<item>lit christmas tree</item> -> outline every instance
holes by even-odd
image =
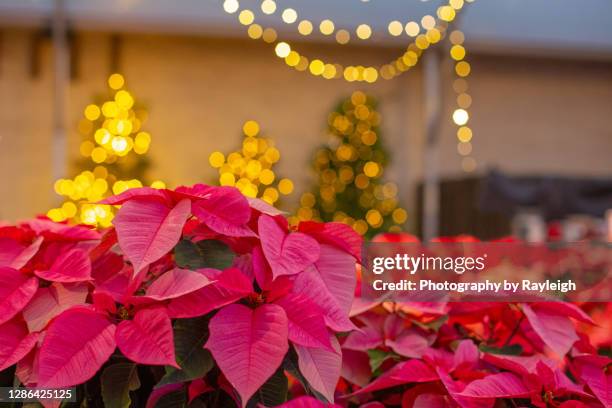
[[[221,151],[215,151],[209,155],[209,162],[212,167],[217,168],[219,173],[218,184],[224,186],[236,186],[246,197],[259,197],[270,204],[278,206],[280,195],[290,195],[294,188],[293,182],[287,178],[279,178],[273,168],[280,159],[280,152],[274,145],[273,140],[260,134],[260,126],[256,121],[250,120],[243,124],[244,137],[241,149],[230,153],[226,157]]]
[[[142,187],[149,164],[146,154],[151,142],[151,135],[141,129],[147,117],[146,110],[137,106],[131,93],[125,89],[125,78],[116,72],[107,79],[111,93],[109,98],[98,103],[87,105],[84,110],[84,117],[79,124],[79,132],[83,138],[80,147],[81,160],[76,163],[80,173],[71,179],[60,179],[55,182],[54,188],[57,194],[65,197],[65,201],[60,207],[49,210],[46,216],[55,221],[69,221],[103,227],[110,226],[115,212],[113,206],[94,204],[111,194],[118,194],[130,188]],[[166,187],[162,181],[155,181],[150,186],[158,188]]]
[[[407,212],[399,206],[397,195],[398,189],[396,183],[383,181],[384,168],[388,161],[388,156],[382,145],[379,129],[381,117],[377,111],[375,101],[364,93],[357,91],[328,116],[328,128],[331,138],[330,142],[317,149],[314,156],[313,166],[318,178],[316,186],[301,196],[300,207],[293,222],[301,220],[338,221],[352,226],[358,233],[370,237],[382,231],[400,231],[407,218]]]

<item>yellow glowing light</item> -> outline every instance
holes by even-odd
[[[283,11],[282,15],[282,19],[285,23],[290,24],[294,23],[297,19],[298,17],[297,13],[294,9],[290,8],[288,8]]]
[[[449,4],[453,9],[458,10],[462,8],[464,4],[464,0],[449,0]]]
[[[294,188],[293,182],[286,178],[284,178],[279,181],[278,186],[278,190],[279,190],[281,194],[286,195],[291,194]]]
[[[271,147],[269,148],[268,148],[264,154],[264,157],[268,162],[273,163],[277,162],[280,158],[280,153],[277,148]]]
[[[461,61],[456,64],[455,69],[456,72],[458,76],[463,77],[464,77],[468,76],[471,70],[470,64],[465,61]]]
[[[378,71],[373,67],[366,67],[363,72],[363,76],[366,82],[371,83],[375,82],[378,78]]]
[[[420,27],[418,23],[413,21],[409,21],[405,26],[405,31],[408,35],[412,37],[416,37],[419,33],[420,31]]]
[[[450,50],[450,54],[453,59],[457,61],[463,60],[465,58],[466,52],[465,48],[463,46],[459,45],[453,45]]]
[[[91,155],[91,153],[95,146],[94,145],[91,141],[85,140],[87,141],[82,142],[80,146],[80,154],[85,157],[87,157]]]
[[[263,197],[264,200],[271,204],[275,203],[279,198],[279,194],[278,190],[272,187],[269,187],[264,190]]]
[[[277,40],[277,35],[276,31],[272,28],[267,28],[263,31],[262,38],[266,43],[272,43]]]
[[[325,35],[330,35],[334,32],[335,28],[334,24],[331,20],[327,19],[324,20],[320,22],[319,28],[320,32]]]
[[[356,29],[356,33],[357,37],[363,40],[365,40],[371,37],[372,33],[372,31],[369,25],[365,24],[360,24]]]
[[[111,89],[116,90],[120,89],[124,86],[125,82],[124,78],[121,74],[115,73],[108,78],[108,84]]]
[[[338,43],[343,45],[348,43],[350,40],[350,34],[347,30],[341,29],[336,32],[336,40]]]
[[[311,73],[314,75],[321,75],[324,71],[325,65],[321,60],[317,59],[311,61],[309,68]]]
[[[304,207],[313,207],[316,201],[315,196],[311,193],[304,193],[300,199],[300,204]]]
[[[311,22],[307,20],[302,20],[298,25],[298,32],[302,35],[309,35],[311,34],[313,30],[313,26]]]
[[[91,104],[86,107],[84,111],[84,115],[88,120],[93,121],[98,119],[101,113],[100,109],[97,105]]]
[[[359,189],[363,189],[367,188],[370,182],[368,177],[364,174],[360,174],[355,177],[354,185],[355,184]]]
[[[263,169],[259,175],[259,180],[262,184],[267,185],[269,185],[273,183],[275,178],[275,175],[273,171],[269,169]]]
[[[267,15],[273,14],[276,10],[277,6],[275,1],[273,0],[264,0],[261,4],[261,9],[264,14],[269,14]]]
[[[465,143],[469,142],[472,138],[472,131],[469,127],[463,126],[457,130],[457,137],[460,141]]]
[[[427,40],[431,43],[434,44],[440,41],[441,37],[441,35],[440,31],[435,28],[434,28],[427,31],[426,36]]]
[[[388,28],[389,33],[393,36],[400,36],[402,33],[404,28],[401,22],[400,22],[396,20],[389,23]]]
[[[358,234],[363,235],[367,232],[368,228],[368,226],[366,222],[362,220],[357,220],[352,226],[353,228]]]
[[[102,113],[108,118],[112,118],[118,115],[119,111],[119,107],[116,102],[112,101],[106,101],[102,106]]]
[[[370,161],[364,165],[364,166],[363,170],[365,175],[371,178],[376,177],[379,173],[380,169],[378,164],[376,162]]]
[[[407,211],[401,208],[395,208],[397,209],[393,210],[392,215],[393,221],[397,224],[403,224],[407,219]]]
[[[325,64],[324,66],[324,70],[322,74],[323,77],[327,79],[331,79],[335,77],[336,73],[336,69],[334,65],[330,64]]]
[[[105,149],[101,147],[97,147],[92,150],[91,155],[92,160],[96,163],[101,163],[105,161],[107,157],[107,153]]]
[[[431,29],[435,27],[436,22],[434,17],[430,15],[426,15],[422,17],[421,22],[422,27],[426,29],[427,30]]]
[[[462,93],[457,96],[457,103],[459,107],[466,109],[470,107],[472,103],[472,99],[470,95],[466,93]]]
[[[459,126],[463,126],[467,123],[469,119],[469,115],[467,111],[463,109],[456,109],[453,113],[452,117],[454,122]]]
[[[224,186],[234,186],[236,181],[233,173],[225,172],[220,175],[220,179],[219,180],[221,185]]]
[[[456,12],[454,8],[450,6],[443,6],[438,9],[438,15],[440,19],[447,22],[451,22],[456,16]]]
[[[130,93],[124,90],[121,90],[116,93],[115,98],[117,105],[121,108],[126,110],[131,108],[134,104],[134,100]]]
[[[209,161],[210,165],[214,168],[219,168],[224,164],[225,160],[224,154],[218,151],[215,151],[209,155]]]
[[[378,210],[374,209],[370,209],[366,214],[366,221],[373,227],[378,227],[382,224],[383,218],[382,220],[382,216]]]
[[[248,29],[247,32],[248,36],[252,39],[258,39],[262,36],[263,32],[263,28],[258,24],[251,24]]]
[[[53,209],[52,209],[47,212],[47,216],[53,221],[58,222],[64,221],[65,217],[61,209],[55,208]]]
[[[421,34],[419,35],[418,35],[415,41],[415,45],[420,49],[424,49],[428,48],[430,44],[426,36],[426,35]]]
[[[61,209],[63,213],[63,215],[67,218],[71,218],[75,216],[77,212],[77,208],[75,204],[72,202],[66,202],[62,205]]]
[[[120,153],[125,151],[128,147],[128,143],[126,139],[126,138],[118,136],[119,137],[114,137],[111,142],[112,149],[117,152]]]
[[[275,46],[275,51],[276,55],[280,58],[284,58],[288,56],[291,51],[291,49],[290,45],[285,42],[280,42]]]
[[[240,11],[238,19],[240,23],[244,25],[249,25],[253,23],[255,17],[253,12],[247,9]]]
[[[243,126],[243,131],[246,136],[250,136],[251,137],[256,136],[259,132],[260,128],[258,123],[257,122],[253,120],[248,120],[250,121],[245,122]]]
[[[372,146],[376,143],[377,137],[376,133],[374,131],[368,130],[370,131],[363,132],[361,136],[361,139],[364,144],[368,146]]]
[[[288,66],[293,66],[291,67],[297,66],[300,61],[300,56],[297,52],[293,51],[292,51],[285,57],[285,61]]]

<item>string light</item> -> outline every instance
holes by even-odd
[[[122,176],[139,172],[139,157],[147,153],[151,142],[151,134],[141,129],[147,118],[146,110],[134,108],[135,100],[129,91],[125,89],[125,79],[120,73],[114,73],[108,77],[108,85],[112,92],[111,98],[98,104],[90,104],[85,107],[82,119],[79,124],[79,131],[86,139],[81,142],[79,150],[85,162],[82,167],[88,167],[91,161],[94,165],[94,169],[82,171],[73,178],[60,179],[55,182],[54,189],[57,194],[64,197],[65,201],[60,207],[50,209],[46,214],[51,219],[59,222],[68,220],[77,223],[83,223],[103,228],[110,226],[115,213],[115,207],[95,203],[110,195],[118,194],[130,188],[143,187],[143,182],[137,178],[121,179]],[[165,184],[158,180],[150,185],[155,188],[164,188]]]
[[[476,170],[477,166],[477,162],[471,155],[473,152],[473,134],[472,129],[468,125],[470,117],[468,111],[472,103],[472,98],[468,91],[468,83],[467,78],[471,72],[471,65],[465,60],[467,53],[464,42],[466,37],[463,32],[456,30],[450,33],[449,38],[451,44],[450,51],[450,57],[455,63],[454,71],[456,78],[453,84],[453,88],[456,94],[456,104],[457,108],[452,112],[452,119],[457,127],[457,151],[461,159],[461,167],[464,172],[472,172]],[[463,6],[463,0],[453,0],[450,2],[459,8]]]
[[[280,151],[275,147],[272,139],[261,136],[259,123],[251,119],[243,124],[242,131],[244,136],[241,149],[230,153],[226,155],[219,151],[215,151],[210,154],[208,159],[211,167],[218,169],[218,183],[223,186],[235,186],[245,195],[249,197],[258,197],[272,205],[276,205],[281,195],[290,195],[294,188],[293,182],[287,178],[278,178],[273,168],[280,159]]]

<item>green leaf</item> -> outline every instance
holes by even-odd
[[[208,350],[204,349],[203,346],[208,337],[208,317],[199,317],[191,319],[180,319],[176,321],[173,331],[174,331],[175,351],[177,361],[181,368],[181,370],[171,367],[166,367],[166,374],[155,387],[157,387],[169,384],[181,383],[203,377],[215,365],[212,357]]]
[[[104,405],[109,408],[128,408],[131,403],[129,392],[136,390],[140,387],[140,382],[138,376],[136,364],[124,362],[126,363],[118,363],[111,365],[104,370],[101,376],[101,388]]]
[[[203,267],[223,270],[230,267],[233,263],[235,255],[231,249],[225,243],[215,240],[202,240],[197,243],[197,245],[204,257],[203,263]]]
[[[272,407],[283,404],[287,400],[288,388],[288,381],[281,366],[252,397],[249,401],[247,405],[248,408],[254,408],[260,406],[259,404],[268,407]]]
[[[393,357],[393,355],[384,351],[376,349],[372,349],[367,351],[367,353],[370,359],[370,363],[371,369],[373,373],[388,359]]]
[[[194,243],[189,240],[183,239],[174,247],[175,261],[178,266],[185,269],[196,270],[204,267],[204,256],[199,247]]]
[[[156,403],[154,408],[187,408],[187,396],[184,387],[179,389],[171,392],[162,396]]]
[[[523,347],[519,344],[514,344],[502,347],[496,347],[488,346],[484,344],[479,344],[479,350],[486,353],[502,355],[521,355],[523,352]]]
[[[179,267],[194,270],[202,268],[211,268],[223,270],[231,266],[235,255],[228,246],[221,242],[216,240],[204,240],[200,241],[196,244],[188,240],[181,240],[176,246],[174,250],[175,257],[175,261]]]

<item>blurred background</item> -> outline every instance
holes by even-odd
[[[257,196],[294,214],[292,221],[314,219],[343,221],[367,236],[383,231],[404,231],[422,236],[469,234],[488,239],[515,233],[533,240],[611,237],[612,179],[612,3],[607,0],[478,0],[474,1],[400,0],[239,0],[0,0],[0,219],[13,221],[44,213],[54,220],[71,220],[102,226],[110,225],[113,209],[91,204],[105,196],[141,185],[173,187],[200,182],[238,186],[246,195]]]

